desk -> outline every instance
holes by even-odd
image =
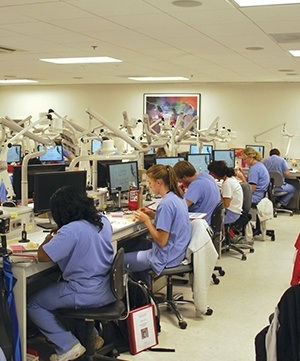
[[[286,176],[285,177],[286,182],[291,184],[295,186],[297,190],[295,194],[287,206],[287,208],[292,210],[296,212],[296,213],[300,213],[300,172],[293,172]]]
[[[54,263],[50,262],[45,263],[31,263],[13,264],[13,274],[17,281],[14,288],[14,292],[20,332],[22,355],[23,360],[26,360],[27,338],[27,308],[26,304],[27,286],[33,279],[36,274],[40,278],[55,271],[57,267]],[[147,232],[147,229],[143,223],[137,222],[119,217],[112,217],[108,216],[112,224],[113,230],[112,244],[115,252],[117,248],[117,242],[133,236],[135,237],[139,235]],[[45,233],[40,230],[35,231],[28,236],[32,242],[42,243],[45,237]]]

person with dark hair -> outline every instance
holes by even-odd
[[[281,206],[286,207],[296,192],[296,188],[291,184],[285,182],[285,176],[289,175],[290,171],[290,168],[287,162],[284,158],[280,157],[280,152],[277,148],[272,148],[269,153],[270,156],[264,159],[263,162],[265,166],[269,172],[273,171],[277,171],[283,176],[284,182],[282,186],[275,188],[276,192],[284,191],[289,193],[283,196],[277,197],[276,201],[277,201],[276,208],[280,208]]]
[[[151,269],[158,275],[167,267],[174,267],[179,265],[185,257],[187,247],[191,237],[191,227],[186,203],[182,198],[182,194],[178,186],[175,174],[171,166],[158,164],[150,167],[146,172],[147,180],[150,189],[157,195],[162,197],[155,212],[147,207],[138,210],[134,212],[135,217],[146,225],[152,238],[152,240],[140,245],[141,250],[125,253],[125,257],[124,262],[129,271],[133,273],[134,278],[142,279],[148,283],[149,279],[145,271]]]
[[[195,168],[190,162],[186,161],[178,161],[174,166],[174,170],[178,181],[187,187],[184,196],[190,212],[206,213],[208,215],[204,218],[210,226],[211,221],[211,217],[214,210],[218,204],[221,200],[220,192],[216,182],[214,178],[210,175],[206,173],[197,173]]]
[[[113,260],[114,254],[111,242],[112,234],[112,227],[107,218],[97,212],[92,199],[85,194],[70,186],[64,186],[56,191],[52,196],[50,202],[51,213],[57,225],[57,229],[52,230],[39,247],[37,255],[39,262],[56,262],[62,272],[62,280],[39,290],[29,297],[28,304],[28,313],[31,319],[45,336],[55,345],[56,354],[50,355],[50,361],[61,361],[74,360],[84,353],[85,349],[74,335],[64,327],[55,314],[55,310],[61,308],[100,307],[114,302],[115,298],[111,291],[110,284],[110,271]],[[95,349],[100,348],[103,344],[102,338],[95,334]]]
[[[243,193],[242,188],[239,181],[235,178],[235,172],[234,168],[228,168],[225,161],[212,161],[208,166],[209,171],[212,176],[220,181],[222,180],[221,189],[222,200],[226,210],[224,223],[227,224],[233,223],[239,218],[242,213],[243,197]]]

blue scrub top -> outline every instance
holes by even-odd
[[[260,202],[265,196],[265,192],[266,193],[269,186],[270,180],[269,173],[267,169],[262,162],[258,161],[255,164],[249,168],[248,179],[248,183],[256,185],[256,189],[255,190],[252,194],[252,203],[256,204]]]
[[[149,260],[152,268],[158,276],[164,268],[178,266],[185,257],[186,249],[189,243],[191,236],[191,226],[188,213],[188,209],[185,200],[180,198],[172,192],[168,192],[160,202],[157,208],[154,223],[156,229],[165,231],[169,233],[169,238],[166,246],[164,247],[159,246],[155,241],[153,242]]]

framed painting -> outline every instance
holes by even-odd
[[[151,123],[158,121],[160,119],[164,120],[165,124],[170,125],[175,125],[179,116],[181,115],[183,119],[183,128],[187,125],[193,117],[198,116],[197,125],[197,129],[200,129],[200,109],[201,105],[200,98],[201,98],[200,94],[144,94],[144,114],[147,114]]]

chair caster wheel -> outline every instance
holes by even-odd
[[[220,281],[215,274],[212,274],[212,279],[214,284],[219,284]]]
[[[275,236],[272,236],[271,239],[271,241],[275,241]]]
[[[186,329],[187,325],[187,322],[183,321],[181,321],[180,320],[179,325],[181,329]]]
[[[224,270],[220,270],[219,273],[220,276],[224,276],[225,275],[225,271]]]
[[[206,312],[205,315],[209,316],[213,314],[213,310],[212,309],[208,307]]]
[[[244,261],[247,260],[247,256],[244,254],[243,254],[241,259]]]
[[[250,249],[250,253],[254,253],[255,250],[252,248]]]
[[[293,213],[290,213],[290,217],[294,216],[293,215]]]

